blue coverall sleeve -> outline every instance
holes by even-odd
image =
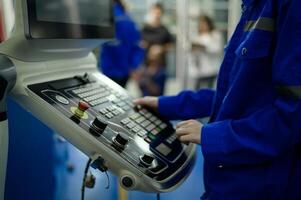
[[[261,109],[242,119],[222,121],[206,125],[202,128],[202,140],[201,144],[204,157],[209,162],[213,164],[226,166],[251,165],[263,164],[273,160],[279,156],[291,151],[301,140],[301,39],[301,15],[299,9],[301,6],[301,0],[290,0],[289,7],[285,20],[280,23],[278,28],[279,32],[277,45],[273,60],[272,72],[274,85],[280,92],[274,103]]]
[[[133,71],[134,70],[138,68],[139,68],[143,61],[145,56],[145,49],[144,49],[137,44],[133,44],[131,50],[132,54],[130,55],[133,55],[129,58],[129,60],[130,58],[129,63],[131,67]]]
[[[178,120],[193,119],[205,117],[208,117],[211,113],[215,91],[207,89],[205,89],[197,92],[187,91],[182,92],[176,96],[159,97],[159,113],[167,119],[172,120]]]

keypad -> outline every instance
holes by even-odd
[[[163,121],[159,119],[151,113],[144,109],[142,109],[136,113],[122,120],[121,119],[121,124],[126,128],[132,132],[132,134],[136,134],[147,142],[150,143],[154,140],[155,140],[158,134],[167,127],[167,124],[163,122]]]
[[[132,100],[118,92],[113,90],[113,91],[107,86],[103,84],[91,84],[84,87],[72,90],[72,93],[89,104],[93,107],[104,105],[98,110],[100,114],[111,120],[116,117],[120,116],[130,110],[134,107]],[[159,133],[166,128],[167,128],[167,124],[145,109],[140,109],[135,113],[125,118],[120,121],[121,125],[128,130],[131,135],[137,135],[142,138],[147,142],[150,143],[155,140]],[[104,104],[109,103],[111,104]]]
[[[71,91],[81,99],[88,103],[93,107],[106,103],[110,101],[108,97],[111,96],[112,93],[110,92],[108,87],[104,85],[99,84],[95,85],[89,85],[83,88],[78,88]]]
[[[166,141],[170,144],[172,144],[177,138],[178,137],[174,134],[172,135],[168,138],[167,139]]]
[[[121,108],[126,111],[128,111],[132,109],[134,105],[133,104],[131,100],[130,100],[125,96],[115,94],[116,98],[116,99],[111,102],[113,103],[117,106]]]
[[[99,112],[109,119],[111,119],[124,113],[125,112],[121,109],[113,105],[105,108],[101,108],[103,109],[99,110]]]

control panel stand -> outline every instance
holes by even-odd
[[[16,73],[15,68],[11,61],[7,58],[1,55],[0,58],[0,200],[4,200],[5,185],[6,169],[7,165],[8,145],[9,140],[8,137],[9,136],[8,131],[7,107],[6,104],[6,97],[15,84],[16,80]]]

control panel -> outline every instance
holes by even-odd
[[[106,149],[106,154],[98,150],[95,152],[102,155],[104,160],[109,161],[109,166],[120,178],[120,183],[125,189],[132,190],[139,190],[157,192],[168,191],[178,186],[189,174],[193,166],[195,157],[194,153],[195,149],[194,145],[181,143],[177,138],[173,126],[167,121],[152,111],[140,106],[134,106],[133,99],[129,96],[125,90],[107,78],[103,78],[89,74],[72,77],[64,79],[34,84],[28,85],[28,89],[32,92],[46,104],[56,110],[66,121],[71,122],[86,134],[92,136],[99,146]],[[146,181],[149,188],[144,188]]]

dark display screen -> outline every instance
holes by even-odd
[[[27,37],[31,39],[78,39],[101,38],[114,38],[114,25],[112,4],[112,0],[27,0],[28,16],[28,30]]]
[[[71,24],[91,25],[98,26],[109,26],[111,23],[110,0],[36,0],[36,7],[37,19],[38,21],[55,22]]]

